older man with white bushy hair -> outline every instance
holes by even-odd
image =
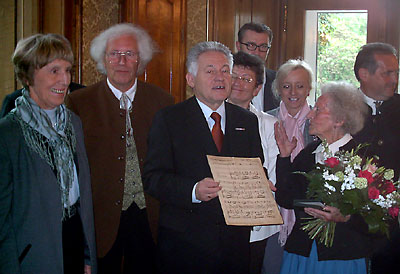
[[[91,170],[96,233],[99,262],[99,273],[151,273],[154,265],[154,245],[147,215],[152,216],[155,207],[149,204],[150,198],[144,196],[141,178],[141,171],[147,149],[146,138],[154,115],[160,108],[173,104],[173,98],[159,87],[139,81],[137,78],[144,70],[157,48],[147,32],[140,27],[130,24],[119,24],[109,28],[97,36],[91,43],[91,57],[97,62],[97,69],[107,76],[98,83],[76,92],[67,98],[67,106],[81,117],[83,125],[87,152]]]

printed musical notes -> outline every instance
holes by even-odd
[[[249,158],[225,157],[206,155],[212,172],[214,180],[219,182],[222,188],[218,195],[227,225],[245,225],[252,226],[261,225],[282,224],[283,222],[276,203],[268,184],[268,180],[264,172],[260,158]]]

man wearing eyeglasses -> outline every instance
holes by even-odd
[[[237,51],[241,51],[257,56],[266,62],[272,42],[273,36],[272,30],[264,24],[256,23],[245,23],[240,29],[238,33],[238,40],[236,43],[236,47]],[[259,92],[258,94],[252,101],[254,105],[258,110],[267,111],[275,108],[279,106],[279,100],[273,94],[271,88],[272,83],[275,78],[276,72],[265,67],[265,81],[264,86],[262,90],[264,92]]]
[[[92,57],[97,63],[97,68],[107,77],[98,83],[71,94],[66,100],[67,106],[81,118],[85,137],[85,144],[91,170],[97,249],[99,273],[155,273],[155,248],[149,226],[147,215],[152,216],[155,206],[155,201],[144,195],[141,177],[141,171],[147,149],[147,136],[154,114],[160,109],[173,103],[173,98],[160,88],[150,84],[141,82],[137,78],[145,69],[155,50],[154,42],[143,28],[130,24],[117,24],[99,34],[92,42],[90,51]],[[154,224],[156,224],[158,216],[154,216]]]

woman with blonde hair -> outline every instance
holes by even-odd
[[[314,139],[309,135],[308,130],[309,124],[306,117],[311,109],[306,100],[310,93],[312,86],[313,73],[310,67],[305,61],[298,59],[292,59],[281,65],[272,84],[272,90],[276,97],[280,97],[281,101],[278,108],[268,111],[267,113],[277,117],[280,122],[286,130],[289,139],[297,143],[291,154],[291,160],[309,143]],[[274,274],[279,273],[283,252],[283,247],[289,234],[291,233],[295,220],[295,215],[293,210],[289,210],[282,207],[280,209],[284,224],[280,226],[280,231],[268,240],[264,260],[264,269],[266,274]]]

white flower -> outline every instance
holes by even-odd
[[[336,181],[338,182],[340,180],[339,177],[334,174],[330,174],[329,171],[325,170],[323,173],[323,178],[328,181]]]
[[[371,201],[380,207],[387,209],[391,207],[396,204],[396,202],[394,198],[396,194],[392,194],[396,192],[394,192],[387,195],[386,198],[381,195],[379,195],[378,199],[375,199]]]
[[[324,183],[324,187],[331,191],[331,192],[335,192],[336,190],[334,187],[326,182]]]

